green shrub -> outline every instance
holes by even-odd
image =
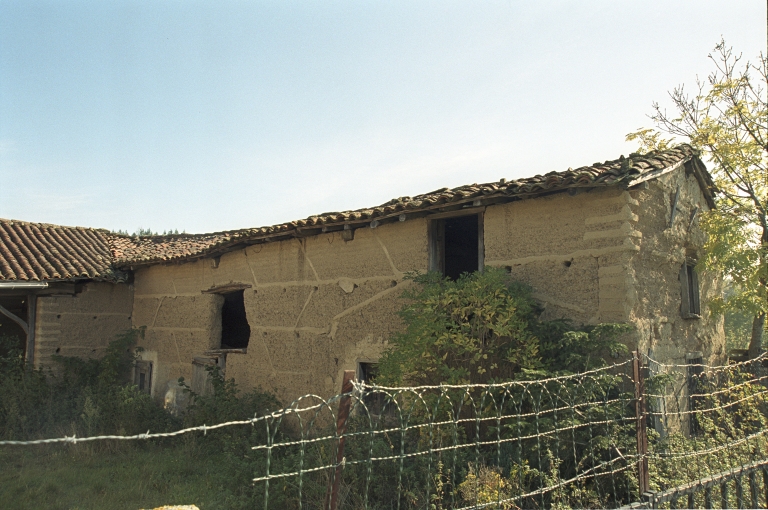
[[[450,432],[431,431],[428,438],[414,433],[405,438],[407,451],[422,449],[418,444],[428,439],[449,447],[453,444],[500,440],[476,449],[450,450],[438,455],[432,465],[442,467],[443,471],[431,497],[434,508],[456,504],[456,498],[481,503],[535,490],[572,477],[590,467],[615,458],[618,451],[633,447],[632,422],[621,421],[632,412],[624,405],[628,400],[617,374],[603,373],[590,378],[515,385],[503,389],[459,388],[431,394],[419,393],[421,403],[409,417],[412,423],[449,418],[458,412],[463,425]],[[482,272],[463,274],[456,282],[435,273],[409,276],[415,284],[403,294],[407,301],[400,312],[406,330],[392,338],[380,364],[376,384],[399,386],[482,384],[545,379],[607,366],[614,357],[628,351],[618,338],[630,329],[628,325],[616,324],[576,327],[565,320],[542,321],[542,309],[533,298],[530,286],[512,280],[503,269],[488,267]],[[636,483],[623,473],[586,481],[577,491],[556,490],[521,502],[524,506],[579,505],[625,500]],[[423,481],[424,461],[409,461],[403,473],[404,480]],[[410,505],[427,505],[426,491],[410,491]],[[475,422],[475,416],[493,417],[506,414],[507,418]],[[578,404],[579,412],[551,411],[557,408],[567,409]],[[517,415],[528,417],[522,420],[513,418]]]
[[[42,371],[32,369],[26,366],[22,350],[17,337],[0,336],[0,406],[0,439],[23,439],[34,436],[46,429],[50,429],[56,418],[55,408],[58,404],[53,397],[49,380]]]
[[[139,391],[129,380],[135,357],[134,345],[144,330],[130,330],[119,335],[108,345],[105,355],[99,359],[83,359],[75,357],[53,356],[52,360],[58,366],[55,371],[34,368],[26,364],[14,338],[0,337],[0,352],[6,353],[0,358],[0,430],[0,437],[7,439],[25,439],[66,435],[134,434],[148,431],[165,431],[178,426],[179,422],[154,402],[148,394]]]
[[[455,282],[436,273],[408,275],[416,285],[402,294],[408,301],[399,313],[406,325],[405,331],[394,336],[380,362],[377,383],[386,385],[480,384],[514,379],[582,371],[606,365],[606,354],[626,353],[626,347],[616,338],[630,329],[628,325],[612,324],[575,328],[566,320],[545,321],[539,320],[542,310],[533,298],[531,288],[523,283],[513,281],[505,271],[499,268],[488,267],[483,272],[465,273]]]

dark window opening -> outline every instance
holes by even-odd
[[[250,327],[247,320],[244,302],[244,290],[237,291],[223,294],[224,302],[222,309],[222,325],[221,348],[244,348],[248,346],[250,335]]]
[[[386,405],[386,394],[382,392],[377,392],[366,389],[362,396],[362,400],[366,407],[370,415],[379,416]],[[374,384],[378,371],[378,363],[359,362],[358,367],[358,379],[367,385]]]
[[[684,318],[695,318],[700,317],[701,312],[700,303],[699,282],[694,263],[688,262],[681,267],[680,274],[682,299],[681,304],[681,313]]]
[[[372,384],[374,380],[378,373],[378,364],[365,362],[359,362],[359,380],[367,384]]]
[[[482,233],[482,216],[477,214],[434,220],[432,224],[432,257],[430,269],[438,271],[449,278],[456,281],[462,273],[470,273],[481,269]]]
[[[698,279],[694,267],[691,265],[686,265],[686,269],[688,274],[688,292],[690,301],[692,305],[691,308],[691,313],[698,314],[700,313],[699,298]]]

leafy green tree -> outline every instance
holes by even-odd
[[[643,152],[667,148],[677,140],[683,140],[700,150],[712,163],[711,172],[718,191],[717,208],[702,215],[701,226],[708,234],[704,257],[700,262],[704,267],[722,272],[730,281],[735,292],[726,300],[721,299],[711,303],[715,312],[745,312],[753,317],[749,347],[750,358],[762,353],[762,341],[768,305],[766,286],[768,279],[768,120],[768,59],[761,53],[756,64],[746,62],[721,40],[709,56],[715,68],[705,81],[697,80],[697,89],[691,94],[681,85],[669,94],[675,109],[670,114],[657,103],[653,103],[655,129],[641,129],[626,136],[628,140],[639,141]]]

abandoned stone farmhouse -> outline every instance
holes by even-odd
[[[199,384],[206,365],[217,364],[243,388],[259,387],[274,391],[285,403],[308,392],[328,396],[338,392],[344,370],[356,369],[362,378],[370,374],[389,337],[402,326],[398,314],[406,272],[436,270],[450,277],[489,266],[499,266],[532,286],[547,318],[568,318],[578,324],[622,322],[635,326],[626,342],[659,360],[685,362],[686,356],[713,360],[725,358],[722,321],[710,316],[705,303],[722,291],[716,275],[698,274],[694,267],[705,240],[697,218],[714,206],[712,181],[695,150],[685,144],[665,151],[630,157],[518,180],[476,184],[395,199],[371,209],[327,213],[280,225],[200,235],[126,236],[99,229],[0,220],[0,335],[16,335],[23,345],[26,358],[37,366],[49,366],[51,355],[98,356],[115,335],[130,328],[145,328],[135,380],[140,387],[160,399],[180,375]]]

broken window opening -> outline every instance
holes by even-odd
[[[222,308],[222,321],[221,344],[221,349],[244,348],[248,346],[250,335],[250,328],[247,318],[244,303],[244,290],[239,290],[233,292],[222,294],[224,301]]]
[[[431,251],[430,270],[441,272],[445,276],[453,280],[457,280],[461,274],[481,270],[483,266],[483,214],[474,214],[441,219],[432,221],[431,228]]]

